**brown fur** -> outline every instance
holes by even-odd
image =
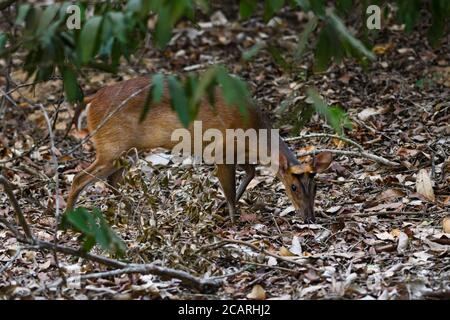
[[[71,189],[67,203],[69,209],[73,207],[77,197],[84,187],[98,178],[102,179],[110,177],[111,183],[115,184],[119,180],[117,171],[112,164],[122,153],[134,148],[144,150],[159,147],[170,149],[179,142],[171,140],[171,135],[174,130],[183,127],[176,112],[172,108],[170,104],[170,96],[167,88],[165,88],[162,100],[158,105],[151,105],[146,118],[140,123],[139,119],[149,90],[144,90],[135,97],[131,99],[100,128],[92,138],[97,151],[97,157],[94,163],[87,169],[76,176]],[[202,121],[203,131],[212,128],[220,130],[225,137],[225,129],[245,129],[252,128],[256,129],[269,128],[265,118],[256,106],[250,106],[248,122],[243,118],[236,107],[227,106],[219,91],[216,91],[216,101],[214,109],[206,100],[202,100],[196,120]],[[87,112],[88,128],[91,132],[96,129],[105,117],[132,94],[150,84],[148,77],[141,77],[121,82],[101,89],[96,94],[85,99],[90,105]],[[241,166],[247,171],[247,176],[239,188],[236,198],[235,174],[236,166],[232,165],[218,165],[217,175],[221,184],[228,202],[231,217],[234,218],[235,204],[254,175],[254,165]],[[296,198],[291,195],[290,186],[296,178],[290,171],[280,168],[278,175],[286,186],[288,195],[299,210],[303,210],[302,205],[296,203]],[[289,149],[285,143],[280,140],[280,160],[284,160],[286,168],[299,164],[293,153]],[[189,127],[192,133],[193,125]]]

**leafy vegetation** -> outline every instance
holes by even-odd
[[[126,1],[91,3],[87,1],[74,2],[80,9],[80,28],[68,29],[67,24],[71,2],[56,3],[45,6],[19,3],[16,7],[11,0],[10,8],[15,18],[13,23],[19,32],[3,30],[0,34],[0,57],[7,59],[18,53],[24,55],[24,70],[37,82],[46,81],[56,76],[61,76],[66,99],[72,103],[83,100],[83,91],[78,81],[86,69],[94,69],[113,73],[117,72],[121,59],[129,60],[144,43],[148,33],[150,19],[156,17],[156,23],[150,27],[153,45],[162,51],[170,44],[173,30],[180,21],[191,21],[195,26],[196,16],[209,11],[209,2],[204,0],[131,0]],[[263,7],[261,20],[269,22],[288,5],[312,16],[303,31],[299,34],[296,49],[287,54],[280,49],[275,41],[259,42],[241,55],[247,61],[257,57],[262,51],[267,51],[275,63],[288,72],[296,72],[295,65],[300,63],[310,47],[314,53],[314,72],[325,72],[332,63],[340,63],[347,58],[353,58],[365,65],[377,59],[371,49],[371,42],[364,23],[360,23],[359,31],[350,31],[343,17],[349,17],[356,7],[360,9],[360,21],[365,21],[368,1],[338,0],[335,6],[324,0],[266,0],[262,3],[256,0],[241,0],[238,7],[240,19],[252,19],[258,12],[258,5]],[[197,117],[200,100],[206,96],[214,106],[214,92],[219,86],[228,104],[237,107],[244,117],[248,117],[246,106],[251,102],[251,96],[245,81],[229,73],[224,66],[212,66],[200,73],[189,73],[182,79],[174,75],[153,74],[147,102],[143,107],[141,121],[145,118],[151,106],[161,100],[164,83],[168,84],[172,106],[185,127]],[[432,46],[438,46],[447,29],[450,15],[450,2],[446,0],[398,0],[394,2],[382,1],[372,1],[387,10],[394,10],[398,21],[404,24],[406,32],[412,32],[420,17],[428,15],[430,19],[428,38]],[[83,249],[89,251],[95,244],[118,254],[123,254],[125,247],[123,243],[111,229],[97,208],[90,212],[84,208],[79,208],[64,215],[65,223],[83,234]],[[329,107],[316,91],[310,88],[306,92],[317,112],[325,118],[335,132],[341,135],[351,127],[347,114],[337,105]],[[424,81],[417,81],[417,87],[424,87]],[[315,34],[317,41],[311,41]]]
[[[85,252],[89,252],[97,243],[103,249],[122,257],[125,252],[126,246],[124,243],[111,228],[105,219],[102,213],[99,209],[95,208],[90,213],[85,207],[79,207],[64,214],[61,224],[62,227],[66,228],[70,227],[83,234],[83,243],[82,247]]]
[[[20,26],[20,32],[16,34],[6,32],[0,33],[0,56],[6,57],[18,51],[26,53],[24,68],[36,81],[45,81],[58,74],[63,77],[66,97],[69,101],[81,101],[83,96],[77,80],[84,68],[88,67],[110,72],[116,72],[121,58],[129,59],[143,43],[147,33],[147,23],[150,17],[157,16],[157,21],[152,31],[153,44],[163,50],[171,40],[172,30],[180,20],[187,19],[194,22],[198,12],[206,12],[210,6],[207,0],[131,0],[130,1],[102,2],[92,4],[88,1],[79,1],[75,3],[81,10],[80,29],[69,29],[65,24],[69,17],[68,8],[72,4],[68,2],[51,4],[47,6],[24,4],[18,6],[15,24]],[[294,0],[265,0],[263,4],[263,20],[268,21],[286,6],[296,7],[305,12],[316,16],[299,36],[299,40],[295,55],[297,63],[306,49],[309,37],[315,30],[320,34],[315,45],[316,71],[325,71],[332,61],[340,62],[344,57],[353,57],[364,63],[375,58],[373,53],[349,31],[341,17],[350,14],[356,6],[362,5],[361,12],[364,19],[368,5],[366,1],[346,0],[337,1],[336,8],[330,7],[326,1]],[[225,92],[225,96],[230,103],[237,104],[243,113],[249,96],[243,83],[216,70],[192,77],[199,81],[190,81],[191,88],[182,87],[174,78],[170,78],[171,93],[176,94],[173,98],[173,105],[185,126],[195,116],[200,93],[205,93],[206,89],[219,82]],[[432,13],[432,23],[429,32],[430,40],[434,46],[444,34],[450,14],[450,2],[443,0],[419,1],[397,0],[397,16],[399,21],[405,23],[407,33],[411,31],[425,8]],[[257,54],[260,49],[268,50],[276,62],[285,67],[290,66],[275,46],[258,44],[250,51],[243,54],[244,59],[249,59]],[[248,19],[255,14],[259,2],[255,0],[240,0],[239,5],[239,13],[242,19]],[[392,7],[388,2],[375,1],[378,5]],[[217,75],[217,79],[212,79],[211,74]],[[195,93],[195,99],[189,93]],[[201,88],[194,87],[201,83]]]

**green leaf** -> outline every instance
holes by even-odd
[[[295,0],[296,4],[301,7],[302,10],[306,12],[311,10],[311,5],[309,0]]]
[[[140,116],[139,122],[142,122],[146,117],[150,109],[151,104],[155,104],[160,103],[161,100],[163,95],[164,89],[164,75],[160,74],[156,74],[152,76],[152,85],[150,89],[145,102],[143,108],[142,112]]]
[[[298,44],[294,53],[294,59],[298,61],[302,57],[307,45],[308,41],[309,38],[312,32],[316,29],[318,20],[315,16],[313,18],[309,20],[303,31],[300,35],[298,40]]]
[[[59,11],[60,5],[56,4],[54,4],[47,6],[47,7],[44,11],[40,19],[37,31],[38,34],[44,31],[48,27],[55,17]]]
[[[4,33],[0,32],[0,55],[4,52],[7,41],[7,35]]]
[[[199,104],[204,95],[215,81],[215,79],[219,70],[218,68],[214,67],[212,67],[205,71],[201,77],[195,91],[194,92],[192,98],[192,104],[197,105]]]
[[[331,126],[334,130],[336,132],[341,135],[343,134],[343,126],[347,128],[351,129],[351,123],[349,120],[347,115],[343,109],[338,106],[329,107],[323,99],[319,95],[316,90],[309,88],[307,91],[308,98],[311,99],[316,110],[320,115],[324,116],[327,121]]]
[[[333,54],[333,49],[330,45],[331,40],[328,28],[324,27],[321,31],[319,35],[315,50],[314,69],[320,72],[325,71],[329,65],[331,61]]]
[[[125,18],[123,13],[121,12],[109,12],[108,14],[108,18],[110,19],[114,35],[121,43],[126,44],[127,40],[126,37],[126,33]]]
[[[264,15],[263,17],[265,21],[269,21],[274,15],[277,12],[282,8],[284,4],[284,0],[265,0]]]
[[[84,252],[88,252],[92,250],[92,249],[96,244],[96,240],[94,236],[86,236],[84,237],[84,241],[82,247],[82,248]]]
[[[127,11],[135,12],[139,12],[141,9],[142,4],[141,1],[143,0],[129,0],[126,7]]]
[[[271,55],[277,65],[279,65],[283,70],[287,71],[292,69],[292,65],[290,64],[286,61],[278,48],[272,45],[267,46],[267,50]]]
[[[82,101],[83,97],[83,94],[78,84],[76,74],[72,68],[66,66],[62,66],[64,67],[61,67],[61,71],[63,78],[63,82],[64,90],[66,97],[69,102]]]
[[[247,108],[251,100],[248,90],[245,83],[241,80],[228,74],[224,68],[219,68],[217,76],[217,80],[222,87],[223,94],[225,102],[230,106],[237,106],[241,114],[246,121],[248,118],[248,110]]]
[[[81,32],[80,38],[78,44],[79,48],[81,51],[80,53],[81,63],[85,64],[89,62],[94,55],[94,51],[97,46],[98,48],[98,43],[97,43],[100,32],[100,29],[103,18],[99,16],[94,16],[86,22]]]
[[[397,17],[401,22],[405,24],[405,30],[408,34],[412,31],[415,24],[420,16],[421,0],[397,0],[398,9],[397,13]]]
[[[310,1],[311,10],[315,13],[314,14],[320,17],[323,17],[325,14],[325,4],[324,0],[312,0],[314,1]]]
[[[431,23],[432,23],[428,31],[428,38],[432,47],[436,47],[439,43],[441,38],[444,36],[444,32],[446,28],[448,28],[448,24],[450,16],[450,2],[446,0],[431,0],[431,10],[432,16]]]
[[[107,223],[100,210],[96,208],[90,213],[86,208],[80,207],[65,213],[62,220],[62,227],[72,226],[76,230],[80,232],[84,235],[84,241],[82,247],[85,252],[91,251],[95,244],[99,244],[104,249],[122,256],[126,250],[126,246],[122,240],[116,234]]]
[[[247,61],[253,58],[261,49],[265,47],[266,43],[261,41],[259,42],[258,42],[249,49],[244,52],[242,56],[243,59]]]
[[[246,19],[250,17],[255,10],[257,6],[258,1],[256,0],[241,0],[239,6],[239,12],[240,16],[242,19]]]
[[[331,24],[343,40],[348,42],[353,48],[363,55],[372,60],[375,60],[375,55],[369,50],[365,47],[363,43],[352,35],[343,23],[341,19],[331,10],[328,12],[328,16],[330,19]]]
[[[26,29],[24,35],[32,37],[35,37],[36,31],[37,30],[40,23],[43,12],[43,11],[40,6],[35,6],[30,8],[29,12],[26,16]]]
[[[168,79],[169,90],[171,99],[171,104],[173,108],[174,108],[178,115],[180,120],[184,127],[188,127],[190,120],[189,115],[188,104],[188,100],[183,89],[183,88],[175,76],[169,76]]]
[[[82,207],[80,207],[70,211],[65,214],[64,218],[64,222],[66,222],[73,226],[76,230],[86,234],[92,234],[95,225],[95,221],[93,217],[87,209]]]
[[[336,4],[336,7],[339,13],[342,14],[348,13],[349,10],[352,9],[353,4],[353,0],[338,0]]]
[[[165,47],[170,40],[172,35],[172,31],[173,25],[170,23],[171,19],[171,13],[169,7],[165,6],[158,12],[158,18],[157,23],[155,29],[155,40],[157,47],[161,49]]]
[[[27,16],[30,11],[31,5],[29,4],[22,4],[24,5],[20,5],[15,23],[19,25],[23,24],[25,21]]]

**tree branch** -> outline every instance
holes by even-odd
[[[17,200],[14,195],[11,185],[7,179],[2,175],[0,173],[0,182],[4,187],[5,192],[7,195],[13,207],[18,219],[20,224],[24,231],[27,238],[33,241],[34,241],[34,238],[26,220],[20,207]]]
[[[364,151],[364,149],[361,145],[354,141],[348,138],[342,136],[324,133],[319,133],[315,134],[310,134],[302,135],[295,137],[289,137],[283,140],[286,141],[292,141],[310,138],[315,138],[326,137],[331,138],[338,139],[354,146],[359,149],[359,150]]]
[[[52,250],[71,255],[76,256],[105,265],[119,270],[95,273],[88,275],[84,275],[83,278],[86,279],[104,276],[111,276],[120,274],[131,273],[154,274],[159,276],[179,279],[185,286],[190,287],[202,292],[210,292],[217,289],[221,284],[221,282],[214,279],[196,277],[184,271],[158,266],[152,263],[148,264],[131,264],[101,256],[87,253],[77,249],[60,245],[56,245],[50,242],[37,240],[34,244],[28,240],[23,238],[18,238],[19,241],[32,244],[26,248],[28,249],[43,250]]]
[[[329,152],[340,155],[344,155],[358,157],[363,157],[384,165],[392,167],[397,167],[401,165],[397,162],[393,162],[380,156],[375,155],[367,152],[365,151],[350,151],[346,150],[326,149],[317,149],[311,151],[299,154],[298,156],[301,157],[309,155],[313,155],[317,154],[321,152]]]
[[[291,259],[272,253],[269,251],[260,248],[255,245],[252,244],[241,240],[230,239],[224,238],[220,238],[221,242],[220,241],[217,245],[229,243],[233,244],[237,244],[246,246],[254,250],[265,254],[269,256],[271,256],[281,261],[282,261],[295,264],[300,266],[304,266],[306,264],[303,262]]]

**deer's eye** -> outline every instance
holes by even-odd
[[[297,186],[294,184],[291,185],[291,189],[293,192],[297,191]]]

